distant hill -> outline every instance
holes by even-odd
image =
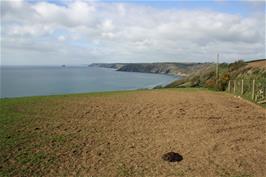
[[[93,63],[88,66],[90,67],[98,67],[109,68],[118,69],[126,64],[124,63]]]
[[[95,67],[99,67],[112,68],[117,70],[118,71],[132,72],[153,73],[165,74],[182,76],[186,77],[194,73],[194,74],[200,71],[205,70],[214,66],[212,63],[94,63],[88,66]]]

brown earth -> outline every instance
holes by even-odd
[[[257,61],[256,61],[248,63],[247,67],[248,65],[248,67],[257,68],[266,69],[266,59],[263,60]]]
[[[33,116],[33,120],[29,125],[26,121],[16,126],[16,131],[32,133],[32,136],[26,138],[24,143],[19,144],[11,150],[5,152],[6,164],[2,165],[2,169],[14,166],[18,169],[25,169],[29,175],[36,174],[40,176],[82,176],[105,177],[133,176],[162,177],[178,176],[195,177],[266,177],[266,110],[254,104],[228,94],[208,91],[180,91],[174,90],[161,90],[126,92],[95,96],[81,96],[53,97],[46,99],[40,99],[29,108],[24,105],[17,105],[13,107],[14,111]],[[16,163],[16,156],[19,156],[20,152],[26,149],[33,153],[44,152],[53,156],[55,160],[49,165],[45,156],[38,164],[32,163]],[[171,151],[179,153],[184,159],[179,162],[167,162],[162,159],[163,154]],[[12,176],[23,176],[20,171],[15,171]]]

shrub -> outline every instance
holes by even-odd
[[[205,87],[210,88],[215,88],[216,86],[216,81],[212,79],[210,79],[205,82]]]
[[[217,86],[216,84],[216,89],[220,91],[225,91],[227,87],[228,83],[229,79],[230,81],[230,76],[228,72],[224,73],[223,74],[218,81]]]
[[[165,88],[161,85],[158,85],[153,88],[154,89],[160,89]]]
[[[229,71],[233,71],[238,69],[248,64],[242,60],[238,60],[240,61],[237,61],[233,63],[229,64]]]

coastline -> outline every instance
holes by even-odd
[[[95,67],[108,68],[116,69],[116,71],[135,72],[144,73],[163,74],[180,77],[187,77],[193,74],[206,69],[207,68],[213,65],[213,63],[175,63],[168,62],[164,63],[93,63],[87,66],[91,67]]]

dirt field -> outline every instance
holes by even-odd
[[[248,65],[246,66],[256,68],[266,69],[266,58],[265,60],[257,61],[248,63]]]
[[[228,94],[215,92],[194,90],[189,91],[173,89],[174,90],[160,90],[127,92],[87,95],[79,95],[29,98],[1,101],[2,110],[1,124],[2,128],[0,160],[0,176],[59,176],[120,177],[130,176],[165,177],[175,176],[196,177],[266,177],[266,110],[256,105]],[[179,162],[167,162],[162,159],[162,155],[171,151],[177,152],[183,156],[183,160]]]

